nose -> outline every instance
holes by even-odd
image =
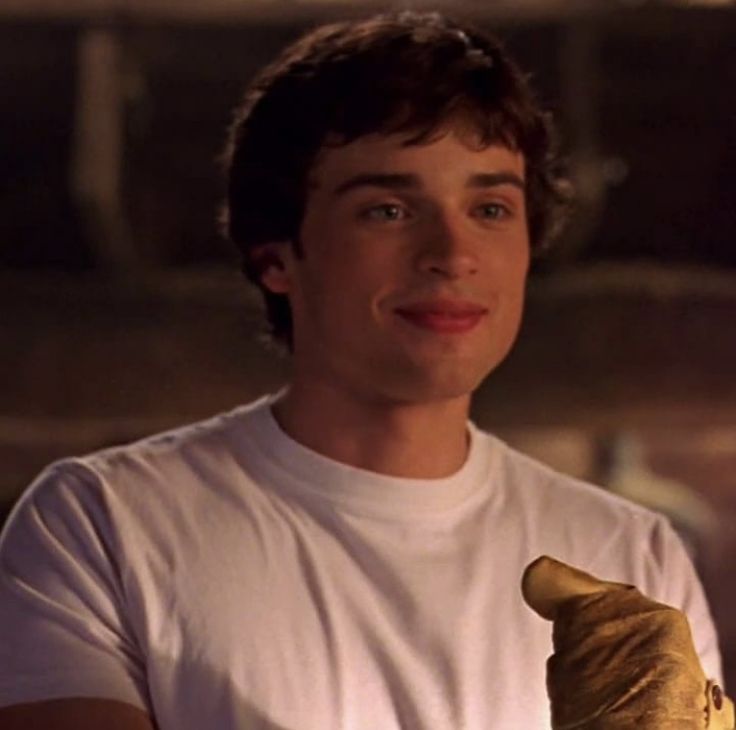
[[[478,270],[478,258],[472,236],[462,230],[460,225],[446,216],[436,215],[427,225],[427,229],[422,233],[417,260],[417,267],[422,273],[451,280],[459,279],[476,274]]]

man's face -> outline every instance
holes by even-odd
[[[371,135],[339,147],[324,147],[311,172],[305,212],[300,235],[304,258],[295,258],[288,243],[278,245],[285,271],[272,269],[263,276],[266,286],[288,295],[293,315],[294,379],[328,384],[358,398],[390,403],[416,403],[469,397],[485,376],[503,360],[515,339],[520,324],[529,254],[524,187],[524,156],[499,145],[480,149],[470,138],[451,131],[427,144],[403,146],[404,135]]]

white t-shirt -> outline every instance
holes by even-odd
[[[282,432],[271,414],[271,396],[213,419],[123,447],[51,465],[24,495],[7,524],[0,543],[0,705],[61,697],[92,696],[123,700],[150,711],[161,730],[400,730],[509,730],[550,728],[544,664],[551,651],[551,627],[524,605],[519,588],[523,567],[544,552],[608,579],[636,584],[650,596],[686,610],[707,675],[721,678],[716,637],[701,588],[681,544],[663,518],[540,465],[469,423],[471,445],[467,462],[453,477],[434,480],[394,478],[346,466],[305,448]]]

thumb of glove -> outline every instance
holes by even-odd
[[[610,592],[629,587],[622,584],[600,580],[587,573],[547,556],[540,556],[525,569],[522,579],[522,593],[528,605],[543,618],[552,621],[556,619],[561,608],[568,600],[596,594]]]
[[[632,586],[604,581],[544,555],[529,565],[522,578],[522,593],[529,606],[543,618],[553,621],[554,653],[547,662],[547,688],[551,703],[553,730],[661,730],[666,727],[675,730],[732,730],[734,726],[733,705],[713,683],[707,681],[694,648],[687,619],[682,612],[647,598]]]

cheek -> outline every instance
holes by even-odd
[[[395,263],[391,261],[390,251],[386,249],[382,251],[375,241],[369,241],[366,246],[362,240],[347,239],[335,241],[335,245],[325,248],[320,270],[316,272],[316,282],[343,299],[345,303],[359,305],[362,301],[367,307],[374,296],[389,283],[396,269]]]
[[[510,255],[505,262],[505,270],[504,277],[507,283],[508,289],[514,291],[523,291],[525,286],[530,264],[530,253],[528,244],[525,238],[515,244]]]
[[[372,264],[365,263],[361,265],[359,257],[350,258],[340,253],[333,256],[321,257],[321,264],[307,267],[301,279],[301,300],[308,316],[314,321],[321,321],[326,329],[334,327],[340,330],[350,327],[354,329],[361,327],[359,323],[371,317],[374,304],[386,279],[375,270]]]

